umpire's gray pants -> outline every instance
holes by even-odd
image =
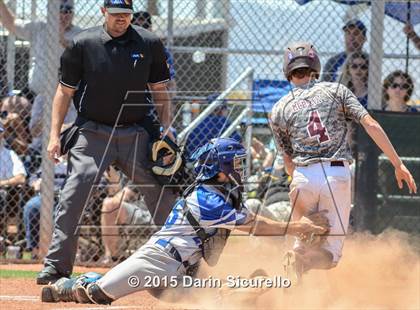
[[[137,125],[127,128],[114,128],[101,124],[89,120],[80,129],[77,141],[69,152],[67,178],[61,193],[59,202],[55,209],[55,224],[52,239],[48,253],[45,259],[45,265],[54,267],[60,273],[64,275],[71,275],[77,248],[78,233],[77,228],[82,212],[90,197],[93,187],[99,183],[104,172],[112,162],[119,167],[140,189],[144,195],[145,201],[156,225],[163,225],[177,197],[170,188],[163,189],[159,184],[150,169],[149,150],[149,136],[145,129]]]

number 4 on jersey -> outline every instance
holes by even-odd
[[[330,139],[326,128],[323,124],[319,115],[318,110],[316,110],[310,112],[309,121],[308,120],[307,130],[310,137],[317,137],[317,139],[319,143],[323,143],[329,141]]]

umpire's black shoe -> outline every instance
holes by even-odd
[[[61,278],[67,276],[61,274],[51,266],[46,266],[42,271],[38,273],[36,280],[37,285],[46,285],[54,283]]]

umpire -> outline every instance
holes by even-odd
[[[71,45],[66,49],[61,58],[61,78],[53,101],[52,122],[48,152],[50,159],[55,160],[63,153],[63,146],[68,149],[68,175],[55,211],[55,224],[52,240],[45,261],[45,268],[37,275],[37,284],[46,284],[71,275],[76,252],[78,235],[76,229],[83,210],[89,198],[91,189],[98,184],[104,171],[111,163],[120,168],[145,195],[145,201],[156,225],[162,225],[169,213],[176,196],[172,191],[164,191],[151,171],[148,146],[155,132],[149,127],[147,116],[149,108],[145,103],[144,92],[148,86],[151,91],[154,103],[164,130],[170,126],[170,101],[166,86],[169,76],[169,72],[162,42],[152,33],[139,27],[130,25],[133,11],[132,1],[105,0],[101,11],[105,19],[105,25],[88,29],[75,37]],[[75,124],[68,135],[65,143],[60,142],[60,130],[72,97],[78,114]],[[138,105],[124,105],[136,102]]]

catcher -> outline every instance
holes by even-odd
[[[147,289],[145,278],[155,277],[171,279],[189,275],[194,275],[202,258],[210,265],[216,264],[232,229],[237,228],[249,232],[254,221],[255,235],[280,235],[284,233],[295,235],[303,233],[324,233],[328,224],[325,217],[320,213],[309,219],[303,219],[298,222],[282,223],[251,215],[242,203],[241,199],[245,170],[246,150],[235,139],[215,139],[198,149],[192,156],[195,161],[196,181],[184,193],[183,197],[174,206],[163,228],[153,235],[148,242],[129,258],[113,268],[102,277],[97,274],[88,273],[73,279],[62,278],[54,284],[46,286],[42,289],[42,301],[49,302],[71,301],[82,303],[108,304],[126,295]],[[162,283],[154,288],[161,291],[167,287]],[[131,281],[134,277],[139,280],[135,284]]]
[[[369,135],[389,159],[395,169],[395,174],[400,190],[403,186],[403,180],[408,186],[410,193],[417,191],[414,179],[399,157],[381,126],[372,118],[349,89],[339,83],[315,82],[319,76],[321,65],[315,47],[309,43],[292,43],[285,51],[283,71],[286,77],[295,87],[272,108],[271,124],[278,146],[282,149],[286,170],[293,178],[289,194],[292,206],[292,220],[298,220],[312,212],[328,210],[327,216],[331,226],[327,237],[316,245],[306,246],[309,244],[298,240],[295,244],[294,250],[287,253],[285,259],[286,274],[293,274],[296,282],[302,273],[310,269],[328,269],[336,266],[341,256],[343,243],[348,227],[351,203],[351,178],[349,165],[352,161],[348,138],[348,128],[351,121],[359,122]]]

